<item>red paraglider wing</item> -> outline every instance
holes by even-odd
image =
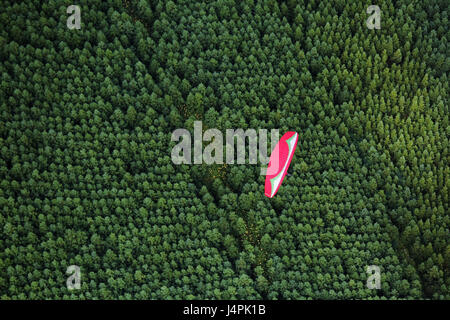
[[[275,147],[271,154],[269,163],[266,175],[265,186],[265,195],[271,199],[277,192],[287,172],[298,142],[298,133],[291,131],[289,131],[282,136],[278,143]]]

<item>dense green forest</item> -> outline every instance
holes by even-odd
[[[449,134],[449,40],[448,4],[447,0],[419,0],[375,1],[381,9],[381,29],[368,30],[366,9],[373,1],[345,0],[201,0],[130,0],[6,1],[0,5],[0,299],[450,299]],[[174,165],[171,160],[171,133],[177,128],[191,128],[197,119],[209,128],[265,128],[299,132],[299,141],[289,175],[274,198],[264,197],[264,178],[256,165]],[[66,8],[73,3],[81,7],[81,30],[68,30]],[[367,289],[366,266],[379,265],[381,272],[381,290]],[[81,289],[68,291],[66,268],[71,265],[81,266]]]

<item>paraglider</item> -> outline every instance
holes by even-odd
[[[270,198],[274,197],[280,187],[285,176],[288,170],[290,164],[297,145],[298,139],[298,133],[290,131],[283,135],[273,150],[271,154],[269,164],[267,170],[265,184],[265,195]]]

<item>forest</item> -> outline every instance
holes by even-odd
[[[449,127],[449,9],[447,0],[376,0],[381,10],[381,28],[371,30],[366,27],[368,0],[71,0],[4,0],[0,6],[0,294],[0,299],[296,299],[450,299]],[[202,121],[204,129],[248,128],[299,132],[299,140],[288,176],[274,198],[264,197],[264,178],[258,165],[241,164],[177,165],[171,161],[171,133],[178,128],[192,129],[195,121]],[[73,264],[81,269],[80,289],[68,290],[66,269]],[[67,28],[68,5],[78,5],[81,10],[81,29]],[[367,288],[367,266],[379,266],[381,289]]]

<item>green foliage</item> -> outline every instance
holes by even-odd
[[[365,25],[366,3],[359,1],[243,1],[229,0],[207,1],[82,1],[82,30],[66,29],[67,9],[56,1],[4,1],[0,15],[0,218],[0,299],[435,299],[450,299],[448,107],[448,9],[444,1],[427,2],[381,1],[381,30],[368,30]],[[291,172],[273,200],[263,196],[264,176],[259,176],[259,165],[176,166],[170,161],[171,133],[176,127],[192,128],[193,120],[202,120],[205,128],[254,128],[296,130],[300,137]],[[65,269],[71,265],[81,266],[81,290],[67,290]],[[366,286],[368,264],[381,267],[381,290],[370,290]]]

